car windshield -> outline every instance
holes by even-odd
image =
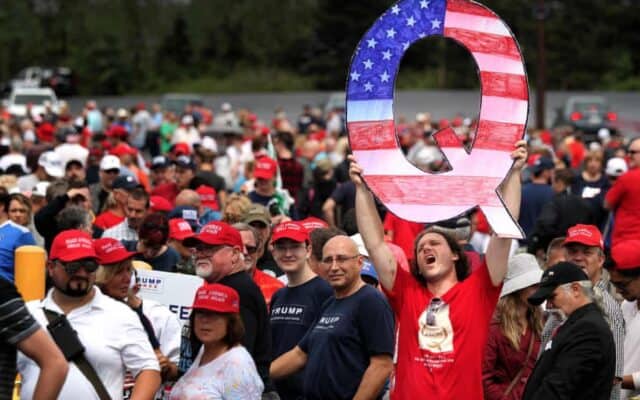
[[[606,111],[606,105],[602,103],[590,102],[583,102],[581,103],[576,103],[574,106],[575,111],[583,113],[600,114],[604,114]]]
[[[32,94],[28,95],[24,95],[16,95],[14,99],[14,104],[35,104],[40,105],[47,101],[53,102],[52,96],[46,95]]]

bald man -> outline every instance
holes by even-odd
[[[175,207],[186,206],[197,208],[198,218],[198,222],[200,226],[204,226],[209,222],[219,220],[221,216],[219,212],[210,209],[202,204],[201,197],[195,190],[187,189],[182,189],[175,198]]]
[[[394,347],[394,322],[391,308],[380,292],[362,281],[360,274],[364,258],[359,255],[356,243],[347,236],[340,235],[332,238],[324,245],[321,266],[334,292],[333,296],[325,302],[321,316],[296,347],[273,361],[270,371],[272,378],[280,379],[304,368],[303,390],[306,399],[368,399],[379,398],[393,367],[392,358]]]

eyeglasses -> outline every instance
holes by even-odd
[[[98,269],[99,265],[97,261],[92,259],[87,259],[85,260],[81,260],[69,262],[65,262],[59,261],[58,262],[63,268],[67,274],[72,275],[78,272],[82,268],[88,273],[94,273]]]
[[[640,150],[630,150],[632,149],[628,150],[628,153],[632,155],[634,155],[640,153]]]
[[[245,245],[245,247],[247,251],[248,254],[254,254],[258,251],[258,247],[256,246],[251,246]]]
[[[431,300],[426,311],[426,315],[425,317],[426,321],[426,325],[431,326],[436,326],[436,316],[439,310],[445,303],[439,298],[431,298]]]
[[[305,244],[300,243],[298,244],[284,244],[278,243],[280,244],[274,244],[274,250],[280,252],[292,251],[293,252],[302,249],[306,247]]]
[[[326,257],[321,260],[322,263],[326,265],[333,265],[334,261],[338,266],[341,266],[345,264],[349,261],[359,257],[359,255],[348,256],[344,255],[337,255],[339,256],[331,257]]]
[[[208,257],[212,256],[219,251],[225,248],[227,248],[230,246],[222,245],[213,246],[209,245],[199,244],[193,248],[193,252]]]

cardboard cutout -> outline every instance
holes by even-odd
[[[402,0],[386,11],[362,38],[352,59],[347,86],[347,124],[351,149],[363,170],[363,179],[375,195],[398,217],[417,222],[433,222],[451,218],[477,206],[481,208],[494,231],[501,237],[523,238],[522,231],[505,207],[497,188],[507,175],[513,163],[510,157],[515,142],[524,136],[528,110],[528,86],[522,56],[518,45],[510,30],[496,14],[484,6],[469,0]],[[444,129],[434,135],[438,145],[452,167],[451,171],[436,174],[424,172],[413,165],[403,155],[396,136],[393,112],[394,85],[402,56],[412,43],[430,35],[440,35],[455,40],[470,51],[478,67],[481,84],[481,104],[478,124],[471,151],[467,153],[452,129]]]

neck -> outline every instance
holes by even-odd
[[[243,263],[239,263],[235,265],[233,265],[231,269],[227,275],[230,275],[245,270],[245,267]]]
[[[358,277],[359,278],[350,285],[344,288],[340,289],[335,288],[335,298],[340,299],[348,297],[352,295],[365,285],[365,283],[360,279],[362,278]]]
[[[204,344],[203,354],[201,358],[200,365],[205,364],[215,359],[224,353],[229,349],[229,346],[225,343],[221,341],[217,341],[213,343]]]
[[[454,286],[458,283],[457,278],[453,277],[446,277],[437,281],[427,281],[427,287],[430,292],[436,297],[441,297]]]
[[[597,270],[593,277],[591,279],[592,284],[595,286],[600,280],[602,276],[602,272],[601,270]]]
[[[548,184],[548,179],[545,177],[535,177],[533,178],[532,178],[531,182],[537,184]]]
[[[307,263],[305,263],[304,267],[297,271],[288,272],[286,273],[288,280],[287,287],[293,287],[298,286],[307,282],[315,277],[316,275],[311,269]]]
[[[595,181],[596,181],[601,178],[601,173],[596,171],[595,173],[590,172],[585,170],[583,174],[583,177],[588,180]]]
[[[95,290],[93,287],[87,295],[80,297],[74,297],[68,296],[63,293],[57,289],[54,288],[52,294],[52,298],[62,311],[66,314],[77,308],[81,307],[88,303],[94,298],[95,294]]]
[[[573,309],[571,313],[572,314],[577,310],[588,304],[592,303],[590,302],[592,301],[587,298],[582,298],[584,299],[577,300]]]

